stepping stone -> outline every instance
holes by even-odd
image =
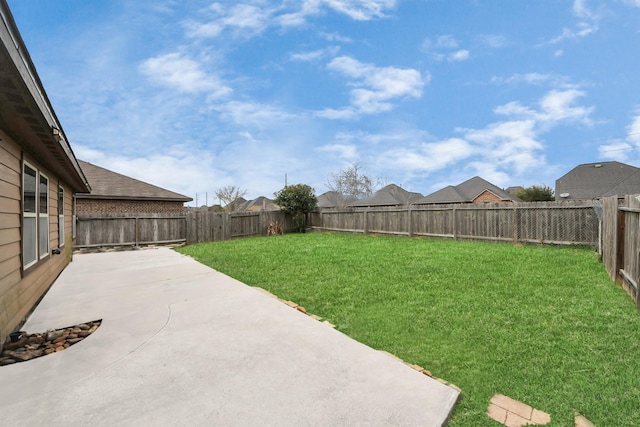
[[[595,427],[595,425],[587,419],[587,418],[580,414],[576,413],[575,418],[575,427]]]
[[[548,424],[551,420],[550,415],[534,408],[524,403],[500,394],[497,394],[492,397],[487,411],[487,415],[494,420],[499,422],[508,427],[519,427],[527,425],[543,425]]]

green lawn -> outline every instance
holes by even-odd
[[[294,301],[336,325],[340,331],[374,348],[388,351],[408,362],[420,365],[462,389],[462,396],[455,409],[450,426],[498,426],[484,414],[492,396],[496,393],[505,394],[551,414],[553,426],[573,426],[574,411],[580,412],[598,426],[640,426],[640,317],[632,301],[607,275],[596,254],[590,249],[527,246],[398,237],[311,233],[245,239],[187,246],[178,250],[249,285],[262,287],[281,298]]]

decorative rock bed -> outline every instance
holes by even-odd
[[[37,333],[29,334],[23,331],[13,333],[8,336],[3,346],[3,351],[0,355],[0,366],[4,366],[37,358],[49,354],[62,351],[79,342],[94,332],[100,326],[102,319],[64,328],[47,331],[43,333]]]

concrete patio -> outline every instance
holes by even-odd
[[[265,294],[169,249],[160,249],[76,255],[22,329],[32,333],[102,319],[102,324],[92,335],[66,350],[26,362],[0,367],[0,424],[36,426],[177,425],[305,426],[354,425],[443,426],[458,397],[459,391],[418,372],[390,356],[366,346]]]

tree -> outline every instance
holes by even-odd
[[[549,187],[545,185],[534,185],[519,190],[514,194],[521,199],[526,202],[545,201],[554,201],[554,191]]]
[[[372,178],[363,172],[362,167],[359,162],[355,162],[345,168],[339,172],[331,175],[328,179],[326,185],[330,190],[338,193],[346,199],[357,199],[365,197],[369,197],[373,194],[374,182]]]
[[[241,189],[240,187],[232,186],[227,186],[219,189],[215,191],[215,195],[220,201],[221,205],[223,205],[226,210],[235,210],[237,207],[235,202],[246,194],[248,190]]]
[[[317,207],[317,199],[314,193],[314,189],[308,185],[305,184],[287,185],[278,192],[274,193],[275,197],[274,203],[280,206],[281,210],[292,215],[296,230],[300,232],[305,232],[306,228],[305,218],[307,213],[315,211]]]

